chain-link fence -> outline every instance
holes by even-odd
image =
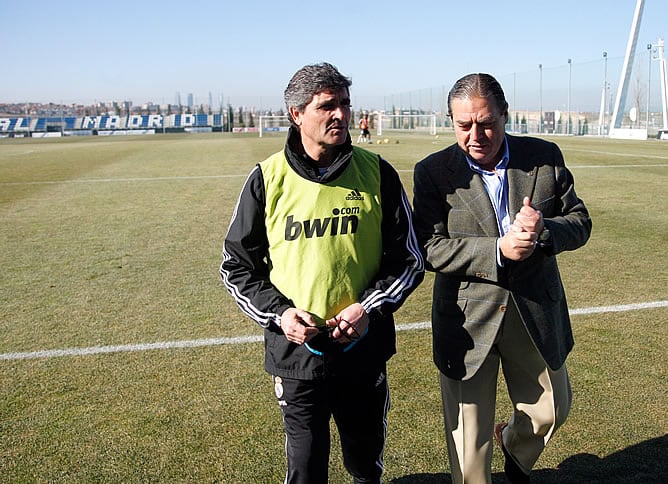
[[[499,75],[492,73],[503,87],[509,106],[508,131],[531,133],[587,135],[605,135],[608,131],[616,99],[624,58],[604,55],[598,60],[583,62],[567,59],[563,65],[555,66],[538,65],[535,70]],[[619,106],[623,116],[621,127],[646,129],[651,136],[663,127],[659,66],[650,49],[639,49],[635,57],[625,106]],[[449,90],[457,79],[453,79],[448,85],[403,92],[384,96],[354,96],[354,104],[361,110],[371,112],[375,110],[396,114],[436,114],[438,128],[451,126],[447,117],[447,97]]]

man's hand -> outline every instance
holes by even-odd
[[[515,219],[509,230],[499,241],[499,247],[502,255],[507,259],[515,261],[521,261],[526,259],[532,255],[536,247],[537,240],[544,227],[544,223],[542,213],[534,208],[530,203],[530,199],[526,196],[523,200],[523,205],[520,211],[516,215]]]
[[[333,318],[327,321],[327,325],[333,329],[331,335],[334,340],[340,343],[347,343],[358,339],[366,332],[369,322],[369,317],[362,305],[358,303],[354,303],[344,309]]]
[[[316,325],[316,321],[309,312],[296,308],[288,308],[281,316],[280,326],[284,333],[288,341],[296,343],[301,345],[308,341],[317,335],[319,331]]]
[[[519,225],[524,231],[540,234],[544,228],[544,224],[542,212],[536,209],[532,206],[528,197],[524,197],[523,201],[523,205],[519,212],[516,215],[514,223]]]

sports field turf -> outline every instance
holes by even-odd
[[[283,434],[272,385],[262,366],[261,330],[238,310],[218,279],[221,245],[239,190],[253,165],[282,147],[283,138],[252,135],[196,134],[129,137],[0,140],[0,482],[283,482]],[[668,142],[555,137],[575,177],[577,192],[590,209],[594,226],[591,240],[583,249],[558,256],[573,318],[576,346],[568,361],[575,396],[572,413],[537,464],[533,482],[665,482],[668,477],[668,405],[666,349],[668,345]],[[436,369],[431,360],[431,332],[411,324],[429,321],[432,276],[428,277],[397,314],[398,352],[388,366],[392,397],[385,462],[385,482],[409,483],[449,482]],[[451,133],[435,136],[386,134],[389,143],[367,145],[393,163],[412,196],[412,168],[417,161],[454,141]],[[351,482],[342,467],[335,438],[331,462],[331,482]],[[494,480],[502,483],[502,455],[495,449]],[[499,416],[508,415],[509,403],[501,384],[499,395]]]

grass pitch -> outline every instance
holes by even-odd
[[[218,280],[221,244],[241,186],[253,165],[282,147],[283,137],[211,134],[139,137],[0,140],[0,335],[0,482],[281,482],[284,476],[283,435],[272,386],[262,367],[263,349],[260,343],[233,344],[58,356],[54,351],[261,335],[261,331],[238,310]],[[665,306],[646,309],[573,315],[576,346],[568,362],[575,396],[571,416],[540,458],[533,476],[535,482],[661,482],[665,477],[668,423],[665,350],[668,342],[668,311]],[[584,138],[555,138],[574,174],[578,193],[586,202],[594,221],[593,237],[583,249],[558,256],[571,310],[668,301],[668,265],[664,253],[668,236],[668,144],[653,139],[645,142]],[[430,330],[400,331],[397,354],[388,365],[393,404],[389,417],[385,481],[398,483],[449,482],[449,468],[445,448],[436,371],[431,360]],[[411,195],[413,165],[425,156],[454,142],[452,135],[385,135],[389,142],[367,146],[392,161]],[[428,277],[397,315],[397,324],[429,321],[432,276]],[[334,439],[331,466],[331,482],[349,482]],[[502,384],[499,393],[499,414],[506,417],[510,407]],[[502,482],[502,456],[495,450],[494,481]],[[17,353],[46,352],[39,358],[18,358]]]

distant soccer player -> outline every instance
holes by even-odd
[[[358,144],[361,141],[371,144],[372,143],[369,129],[369,125],[368,114],[365,113],[360,120],[359,125],[361,132],[359,140],[358,138]]]
[[[411,224],[411,208],[396,171],[379,156],[352,145],[348,129],[351,116],[349,87],[352,82],[329,63],[304,66],[292,78],[283,94],[292,124],[284,149],[254,167],[241,192],[225,241],[220,272],[225,285],[243,312],[264,328],[265,348],[265,368],[272,376],[275,393],[282,415],[286,437],[287,483],[327,483],[330,446],[330,421],[333,416],[339,432],[345,467],[356,482],[379,483],[382,475],[388,410],[390,404],[385,362],[396,352],[393,314],[423,279],[423,261]]]

